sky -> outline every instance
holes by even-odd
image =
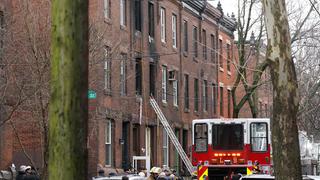
[[[237,4],[238,0],[220,0],[221,5],[222,3],[222,7],[224,14],[228,14],[231,15],[232,13],[233,12],[236,16],[237,12]],[[219,1],[219,0],[209,0],[208,2],[214,6],[215,7],[217,7],[217,5]]]

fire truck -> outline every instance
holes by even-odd
[[[235,119],[197,119],[192,121],[192,165],[198,167],[198,179],[220,180],[228,179],[239,174],[250,174],[254,172],[269,174],[271,169],[271,152],[270,123],[270,119],[244,118],[239,118]]]

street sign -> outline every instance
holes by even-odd
[[[96,99],[97,96],[95,91],[93,90],[88,90],[88,99]]]

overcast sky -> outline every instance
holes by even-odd
[[[237,4],[238,0],[220,0],[221,5],[222,3],[222,7],[224,14],[228,14],[231,15],[232,13],[233,12],[236,16],[237,12]],[[210,0],[209,3],[210,3],[215,7],[217,7],[217,5],[219,1],[219,0]]]

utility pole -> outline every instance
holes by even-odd
[[[49,110],[49,167],[48,172],[50,180],[83,180],[87,179],[87,145],[88,111],[88,0],[52,0],[52,20],[51,51],[52,56],[51,65],[51,86]]]

